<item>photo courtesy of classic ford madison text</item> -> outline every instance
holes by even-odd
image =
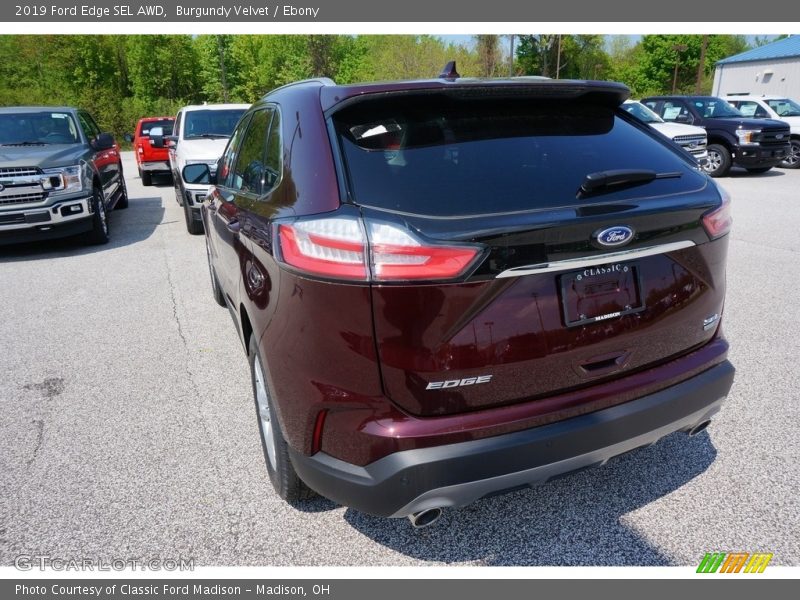
[[[798,488],[797,395],[791,380],[798,348],[796,297],[800,170],[800,36],[706,34],[292,35],[160,34],[144,35],[0,35],[0,368],[0,565],[46,569],[80,560],[93,564],[196,565],[402,565],[691,566],[703,572],[729,571],[719,556],[753,556],[753,570],[800,563]]]

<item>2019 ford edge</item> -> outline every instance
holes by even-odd
[[[202,208],[214,299],[230,310],[250,362],[255,403],[267,470],[277,494],[293,503],[315,492],[369,514],[411,518],[416,525],[430,524],[444,507],[458,507],[499,492],[540,483],[568,472],[595,465],[677,431],[700,432],[727,396],[734,375],[721,329],[730,213],[728,196],[683,151],[621,108],[629,89],[617,83],[534,79],[472,80],[449,74],[435,80],[338,86],[329,80],[304,81],[275,90],[253,105],[238,124],[213,176],[207,165],[188,165],[185,180],[214,184]]]

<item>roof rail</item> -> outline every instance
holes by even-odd
[[[303,80],[288,83],[273,89],[266,93],[272,93],[276,91],[295,86],[311,84],[312,83],[318,83],[325,87],[330,86],[334,86],[337,84],[331,78],[323,77],[318,78],[311,78]]]

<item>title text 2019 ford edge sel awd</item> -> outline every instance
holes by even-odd
[[[238,124],[211,182],[215,184],[202,208],[213,291],[217,301],[230,309],[249,357],[256,408],[268,473],[279,496],[294,502],[313,491],[375,516],[410,516],[418,526],[432,522],[443,507],[457,507],[502,491],[543,482],[561,474],[594,465],[678,431],[696,432],[705,427],[728,393],[734,375],[721,329],[729,220],[729,198],[683,151],[620,108],[629,90],[616,83],[519,79],[473,80],[451,77],[439,80],[338,86],[329,80],[306,81],[275,90],[254,105]],[[210,169],[204,164],[184,168],[186,181],[209,182]]]

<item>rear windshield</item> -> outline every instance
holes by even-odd
[[[194,110],[187,112],[184,128],[184,139],[208,137],[229,137],[246,109],[241,109],[199,110]]]
[[[647,133],[623,119],[611,108],[587,103],[520,100],[460,100],[440,95],[394,98],[357,103],[333,115],[350,192],[356,204],[421,215],[442,216],[495,214],[662,195],[698,189],[706,182],[690,162]],[[676,178],[664,178],[634,187],[607,189],[601,194],[578,200],[576,195],[587,174],[616,169],[644,169],[682,174]]]
[[[163,135],[172,135],[174,123],[174,119],[167,119],[163,120],[149,121],[141,123],[141,136],[149,136],[151,129],[159,127],[163,129]]]

